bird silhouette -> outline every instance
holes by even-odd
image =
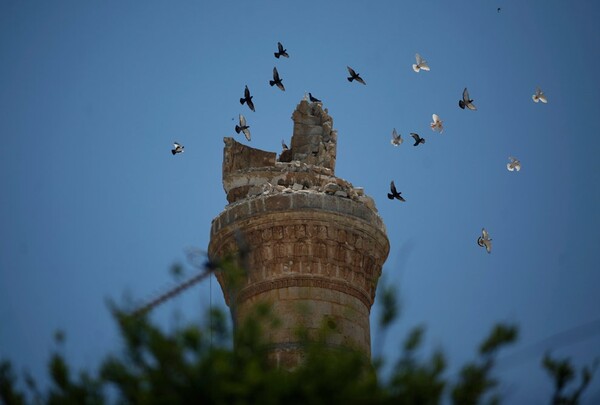
[[[508,163],[507,164],[507,169],[512,172],[513,171],[520,171],[521,167],[521,164],[519,160],[513,157],[509,157],[510,162]]]
[[[414,71],[418,73],[420,70],[429,71],[430,69],[425,60],[418,53],[415,55],[416,61],[417,63],[412,65]]]
[[[270,86],[276,85],[280,90],[285,91],[285,88],[283,84],[282,83],[282,79],[280,79],[276,66],[273,69],[273,80],[270,80],[269,82]]]
[[[248,141],[251,141],[251,135],[249,130],[249,126],[247,125],[245,117],[241,114],[239,116],[239,126],[237,125],[235,126],[235,130],[238,134],[241,132],[243,132],[245,136]]]
[[[283,139],[282,140],[281,142],[283,150],[286,151],[284,150],[289,150],[289,148],[286,143],[285,143]]]
[[[350,75],[351,76],[346,79],[350,82],[351,82],[354,80],[365,85],[366,85],[366,83],[359,75],[359,74],[354,71],[351,67],[347,66],[347,69]]]
[[[418,134],[414,133],[410,133],[411,137],[415,140],[415,142],[413,146],[417,146],[420,144],[424,144],[425,142],[425,138],[421,138]]]
[[[391,181],[390,188],[390,193],[387,194],[387,195],[390,200],[397,199],[403,202],[407,201],[401,196],[401,192],[397,192],[394,182],[395,181]]]
[[[465,107],[471,110],[475,110],[477,109],[473,103],[472,105],[473,100],[471,99],[470,98],[467,88],[465,88],[463,92],[463,95],[462,100],[459,100],[459,106],[461,109],[465,109]]]
[[[277,43],[278,47],[278,52],[274,53],[274,56],[279,59],[281,55],[282,56],[286,58],[289,58],[289,56],[286,49],[284,49],[282,44],[279,42]]]
[[[247,85],[245,87],[244,94],[244,98],[240,98],[240,104],[242,104],[242,106],[245,102],[251,110],[254,111],[256,110],[252,101],[253,96],[250,95],[250,92]]]
[[[403,141],[403,140],[400,133],[399,135],[394,127],[392,134],[391,144],[395,146],[399,146]]]
[[[184,146],[183,146],[177,142],[174,142],[173,145],[173,149],[171,150],[172,154],[173,155],[184,152]]]
[[[437,114],[432,114],[432,118],[433,122],[431,123],[430,124],[431,129],[435,131],[439,131],[439,133],[442,133],[443,131],[443,122],[439,117]]]
[[[492,244],[491,242],[492,240],[489,236],[488,232],[483,227],[482,230],[482,236],[478,237],[477,242],[480,247],[485,247],[487,252],[491,254]]]
[[[533,101],[537,104],[540,100],[543,104],[547,103],[547,99],[545,95],[542,90],[538,87],[537,86],[535,93],[532,97]]]
[[[309,93],[309,100],[312,102],[321,103],[322,101],[313,96],[312,95],[309,91],[308,95]]]

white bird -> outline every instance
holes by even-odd
[[[487,252],[491,253],[492,244],[491,243],[492,239],[490,238],[488,232],[484,229],[486,228],[482,228],[482,236],[478,237],[477,242],[479,246],[484,247],[485,247]]]
[[[430,71],[430,69],[428,65],[427,66],[427,61],[425,60],[417,53],[415,56],[416,60],[417,63],[412,65],[413,70],[418,73],[421,70]]]
[[[392,134],[391,144],[395,146],[399,146],[403,141],[403,140],[400,133],[399,135],[394,127]]]
[[[433,114],[432,117],[433,122],[431,123],[430,124],[431,129],[435,131],[436,130],[440,132],[438,133],[442,133],[443,131],[443,122],[439,117],[437,114]]]
[[[520,171],[521,167],[521,164],[519,160],[513,157],[509,157],[510,162],[507,165],[507,169],[512,172],[516,170],[517,172]]]
[[[545,95],[542,90],[538,87],[537,87],[534,95],[532,95],[532,98],[535,103],[537,103],[540,101],[543,103],[547,103],[547,99]]]
[[[173,155],[184,152],[184,146],[176,142],[174,142],[173,145],[173,149],[171,150],[172,154]]]

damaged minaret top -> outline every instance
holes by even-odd
[[[301,191],[306,192],[324,193],[361,202],[376,213],[374,201],[363,193],[363,189],[354,187],[348,182],[335,176],[335,170],[337,139],[337,132],[333,127],[333,120],[328,114],[327,109],[323,109],[321,104],[302,100],[297,106],[291,117],[294,122],[293,134],[289,149],[283,150],[277,160],[276,153],[259,150],[242,144],[229,137],[224,139],[225,144],[223,164],[223,183],[228,202],[233,203],[244,198],[267,194],[284,193]]]

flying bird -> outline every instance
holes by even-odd
[[[545,95],[542,90],[538,87],[537,86],[535,93],[532,97],[533,101],[537,104],[540,100],[543,103],[547,103],[547,99]]]
[[[476,110],[477,108],[472,104],[473,100],[471,99],[470,98],[467,88],[465,88],[463,92],[463,95],[462,100],[459,100],[459,106],[461,109],[465,109],[465,107],[471,110]]]
[[[507,169],[512,172],[513,171],[520,171],[521,167],[521,164],[519,160],[513,157],[509,157],[510,162],[507,165]]]
[[[244,98],[240,98],[240,104],[242,104],[242,106],[245,102],[251,110],[254,111],[256,110],[252,101],[253,96],[250,95],[250,92],[247,85],[245,87],[244,94]]]
[[[421,138],[418,134],[414,133],[410,133],[411,137],[413,137],[415,141],[415,142],[413,146],[417,146],[420,144],[424,144],[425,142],[425,138]]]
[[[285,91],[285,88],[283,84],[282,83],[282,79],[280,79],[280,78],[277,70],[275,66],[273,69],[273,80],[270,80],[269,82],[270,86],[276,85],[280,90]]]
[[[312,102],[321,103],[322,101],[313,96],[312,95],[309,91],[308,96],[309,94],[309,100]]]
[[[173,155],[184,152],[184,146],[176,142],[174,142],[173,145],[173,149],[171,150],[172,154]]]
[[[281,142],[283,150],[286,151],[284,150],[289,150],[289,148],[286,143],[285,143],[283,139],[282,140]]]
[[[251,141],[251,135],[249,130],[249,126],[247,125],[245,117],[241,114],[239,116],[239,126],[237,125],[235,126],[235,130],[238,135],[241,132],[243,132],[245,136],[248,141]]]
[[[499,12],[500,14],[501,9],[499,6],[497,9],[498,14]]]
[[[281,55],[282,56],[288,58],[289,58],[289,56],[286,49],[284,49],[282,44],[279,42],[277,43],[278,47],[278,52],[274,53],[274,56],[279,59]]]
[[[416,57],[416,61],[417,63],[412,65],[414,71],[418,73],[420,70],[429,71],[431,70],[427,64],[427,61],[425,60],[417,53],[415,56]]]
[[[392,134],[391,144],[395,146],[399,146],[403,141],[403,140],[400,133],[399,135],[394,127]]]
[[[433,114],[432,117],[433,122],[431,123],[430,124],[431,129],[435,131],[439,131],[439,133],[443,133],[443,122],[439,117],[437,114]]]
[[[388,198],[392,200],[395,198],[403,202],[407,201],[401,196],[401,192],[397,192],[394,182],[395,181],[391,181],[390,188],[390,190],[391,192],[387,194]]]
[[[366,85],[366,83],[359,75],[359,74],[354,71],[351,67],[347,66],[347,69],[350,75],[351,76],[346,79],[350,82],[351,82],[354,80],[365,85]]]
[[[491,254],[492,242],[491,244],[492,239],[490,238],[488,232],[484,229],[486,228],[482,228],[482,236],[478,237],[477,242],[480,247],[485,247],[487,252]]]

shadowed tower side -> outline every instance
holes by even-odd
[[[369,316],[382,266],[389,252],[389,244],[384,225],[371,198],[365,195],[363,190],[335,176],[337,133],[333,128],[333,121],[321,104],[302,100],[292,115],[294,126],[290,149],[282,152],[278,160],[275,153],[263,151],[240,144],[232,138],[224,138],[223,183],[229,205],[213,220],[209,248],[210,257],[223,257],[238,250],[237,237],[242,234],[248,248],[247,277],[241,286],[230,286],[221,272],[216,274],[236,325],[247,315],[255,303],[267,302],[281,323],[279,327],[265,331],[265,338],[270,344],[269,356],[279,366],[290,369],[296,366],[302,357],[302,346],[295,333],[300,325],[310,333],[316,333],[326,320],[337,326],[327,342],[331,345],[356,347],[370,356],[370,335]]]

